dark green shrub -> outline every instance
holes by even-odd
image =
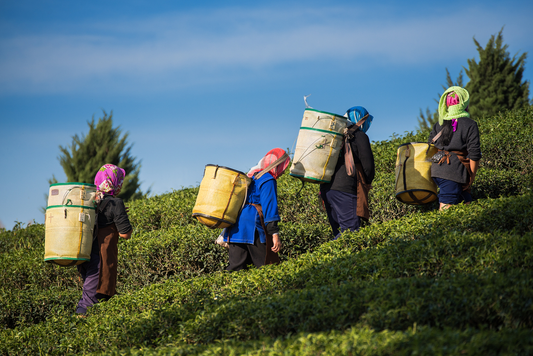
[[[139,349],[135,348],[118,350],[106,350],[106,354],[113,355],[220,355],[282,355],[287,356],[344,355],[476,355],[529,354],[533,352],[533,332],[526,330],[480,330],[474,329],[458,330],[450,328],[443,329],[420,326],[415,325],[407,331],[384,331],[378,332],[365,327],[354,327],[344,331],[336,331],[312,333],[300,333],[274,339],[266,338],[246,342],[231,340],[221,340],[208,345],[187,345],[179,344],[165,346],[154,349]]]
[[[294,333],[324,332],[361,326],[374,330],[407,330],[415,323],[421,327],[453,328],[457,330],[475,329],[528,330],[533,326],[531,303],[533,255],[533,196],[523,196],[481,201],[470,206],[456,206],[444,212],[416,213],[397,220],[364,228],[360,233],[345,233],[339,240],[316,247],[316,252],[301,255],[280,265],[236,273],[215,273],[181,281],[174,280],[148,286],[133,293],[128,292],[92,309],[91,316],[85,320],[72,320],[64,312],[55,319],[22,329],[7,330],[0,336],[5,342],[4,350],[15,352],[44,350],[49,353],[66,353],[93,352],[110,348],[156,347],[178,342],[211,343],[218,339],[258,340],[265,337],[278,338]],[[30,348],[30,335],[40,335]],[[65,342],[52,343],[63,334]]]
[[[185,226],[196,221],[192,216],[192,212],[198,191],[198,188],[184,188],[184,189],[145,199],[136,200],[128,203],[130,220],[137,233],[162,229],[167,229],[176,226]]]
[[[421,353],[532,354],[533,215],[531,138],[533,117],[531,108],[479,120],[484,157],[472,192],[477,201],[468,206],[460,205],[438,212],[435,204],[424,207],[407,206],[394,199],[394,169],[397,147],[404,142],[426,141],[422,134],[410,134],[373,144],[377,172],[370,198],[373,213],[370,225],[355,233],[346,232],[337,241],[331,241],[331,231],[317,194],[319,185],[306,184],[298,195],[302,183],[286,174],[278,182],[281,216],[282,264],[236,273],[222,272],[227,262],[227,251],[213,242],[221,230],[210,230],[191,218],[198,188],[189,188],[129,203],[130,216],[135,228],[133,239],[119,243],[119,295],[91,309],[86,320],[71,317],[81,293],[80,282],[75,268],[62,268],[43,262],[44,225],[35,225],[0,231],[0,354],[159,353],[232,353],[312,354],[316,353],[405,354]]]
[[[12,230],[0,229],[0,254],[9,253],[14,250],[25,249],[26,251],[39,248],[44,244],[44,225],[40,224],[28,224],[25,228],[22,223],[18,222]]]
[[[39,288],[27,288],[22,291],[14,289],[0,289],[0,297],[3,301],[0,305],[0,325],[4,328],[10,329],[18,326],[25,327],[32,324],[41,323],[56,315],[70,315],[74,312],[77,303],[81,296],[81,291],[74,289],[66,289],[62,287],[51,286],[43,290]]]

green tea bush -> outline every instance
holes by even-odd
[[[150,198],[136,200],[128,203],[130,220],[135,229],[136,233],[148,232],[153,230],[166,229],[176,226],[185,226],[196,221],[192,216],[192,212],[198,191],[197,187],[195,188],[186,188]]]
[[[533,106],[529,108],[501,113],[495,117],[479,119],[479,124],[483,157],[480,163],[480,169],[473,187],[474,197],[479,198],[506,196],[526,193],[533,189],[533,151],[531,141],[533,133]]]
[[[0,310],[0,327],[5,328],[11,328],[20,325],[42,322],[49,316],[73,308],[72,291],[77,291],[81,284],[80,278],[75,268],[61,268],[43,261],[44,253],[44,226],[39,224],[31,224],[24,229],[20,223],[11,231],[4,230],[0,232],[0,243],[4,248],[0,254]]]
[[[50,286],[44,290],[37,288],[28,288],[22,291],[4,288],[0,289],[0,297],[3,301],[0,305],[0,325],[4,328],[10,329],[18,326],[25,327],[29,325],[43,322],[56,315],[68,315],[72,314],[76,304],[81,296],[80,290],[74,289],[67,289],[55,286]]]
[[[141,287],[173,277],[182,279],[189,278],[205,273],[210,273],[223,269],[227,258],[227,250],[215,244],[215,240],[220,230],[211,230],[196,222],[182,227],[177,226],[167,229],[156,230],[143,234],[138,240],[131,239],[122,243],[121,255],[120,284],[129,287],[133,286]]]
[[[440,354],[532,354],[533,304],[533,216],[531,139],[533,114],[531,108],[479,120],[483,157],[473,190],[475,201],[470,205],[461,205],[439,212],[435,204],[419,207],[403,205],[394,198],[394,169],[398,145],[408,142],[425,142],[428,134],[410,133],[372,144],[377,170],[370,196],[371,222],[357,233],[346,232],[335,242],[318,195],[319,185],[302,183],[286,174],[278,180],[283,250],[280,255],[283,264],[233,273],[223,272],[227,262],[227,250],[213,243],[221,229],[210,230],[191,217],[198,188],[188,188],[128,203],[130,217],[135,229],[132,239],[119,242],[119,295],[90,309],[87,319],[78,319],[71,315],[81,294],[81,284],[76,268],[64,268],[43,262],[44,246],[44,226],[37,224],[0,232],[0,354],[69,354],[92,353],[127,354],[269,354]]]
[[[280,215],[283,222],[314,224],[327,224],[327,217],[320,198],[319,197],[319,184],[307,183],[303,184],[300,180],[293,177],[286,173],[278,179],[278,200]]]
[[[60,268],[57,266],[43,261],[44,255],[44,242],[31,249],[15,249],[9,252],[0,254],[0,263],[3,267],[0,271],[0,280],[2,280],[2,286],[9,286],[10,289],[17,289],[22,290],[30,287],[41,288],[46,288],[50,286],[69,287],[77,287],[79,286],[77,273],[72,273],[76,268]]]
[[[135,348],[118,350],[106,350],[106,354],[111,355],[245,355],[295,356],[336,355],[452,355],[476,355],[529,354],[533,352],[533,332],[528,330],[503,330],[502,331],[467,329],[463,331],[450,328],[443,329],[420,326],[415,325],[407,331],[385,331],[377,332],[367,327],[354,327],[344,331],[336,331],[313,333],[300,333],[277,339],[263,338],[258,340],[243,342],[239,342],[232,340],[223,340],[207,345],[186,345],[180,344],[173,346],[169,345],[151,349],[146,348],[140,349]]]
[[[275,339],[289,334],[324,332],[360,327],[372,329],[406,331],[415,323],[421,327],[487,330],[530,330],[533,326],[532,291],[533,243],[533,196],[523,196],[481,201],[470,206],[457,206],[446,211],[409,215],[400,220],[370,226],[357,233],[345,233],[339,240],[318,246],[314,253],[308,253],[279,265],[235,273],[215,273],[181,281],[174,280],[148,286],[135,292],[119,296],[94,308],[86,320],[73,320],[61,315],[56,322],[49,321],[26,328],[27,332],[21,335],[18,329],[6,330],[0,336],[5,342],[5,350],[16,351],[29,350],[30,335],[40,335],[32,350],[42,349],[51,354],[90,352],[111,348],[156,347],[174,343],[210,344],[223,339],[251,341],[267,337]],[[69,343],[54,344],[52,340],[59,339],[62,334]],[[64,324],[72,327],[66,331]]]
[[[481,118],[479,121],[480,134],[482,138],[482,150],[484,157],[482,161],[483,167],[488,168],[502,170],[515,170],[522,175],[531,175],[533,172],[533,161],[532,154],[531,139],[533,132],[533,108],[532,106],[519,110],[509,111],[504,113],[500,113],[494,117]]]
[[[291,258],[297,258],[302,254],[316,250],[320,245],[333,239],[333,234],[329,225],[323,224],[317,224],[295,223],[288,222],[286,223],[280,223],[280,233],[282,240],[282,249],[279,254],[282,261],[285,261]]]
[[[27,251],[41,247],[44,242],[44,225],[40,224],[28,224],[25,228],[22,223],[18,222],[12,230],[0,229],[0,254],[9,253],[14,250],[23,249]]]

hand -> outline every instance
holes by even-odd
[[[131,238],[131,237],[133,230],[132,228],[130,231],[124,234],[120,233],[119,234],[120,237],[126,239],[126,240]]]
[[[279,234],[275,233],[277,234],[273,234],[273,245],[271,249],[272,251],[276,253],[280,251],[281,247],[281,243],[279,238]]]

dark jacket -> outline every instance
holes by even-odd
[[[103,200],[110,200],[106,205],[103,212],[98,215],[98,228],[104,228],[110,225],[115,224],[118,232],[123,234],[127,233],[132,230],[132,226],[129,220],[125,207],[123,200],[109,195],[105,195]]]
[[[375,168],[374,159],[368,136],[362,130],[357,130],[349,141],[351,146],[355,164],[361,163],[363,170],[363,174],[367,184],[371,184],[375,175]],[[329,190],[335,190],[345,192],[350,194],[357,195],[357,177],[350,177],[346,172],[344,149],[341,150],[339,158],[336,165],[334,174],[330,183],[325,183],[320,185],[320,189],[323,193]]]
[[[457,130],[453,134],[449,144],[445,146],[442,143],[442,136],[433,144],[439,149],[443,149],[447,151],[468,151],[467,159],[468,158],[474,161],[479,161],[482,156],[480,148],[480,141],[478,125],[475,121],[469,118],[464,117],[457,119]],[[450,165],[445,162],[440,164],[433,163],[431,169],[431,176],[437,178],[441,178],[464,184],[468,182],[468,172],[466,168],[460,161],[455,154],[451,154]],[[436,123],[431,131],[428,142],[430,142],[433,138],[441,129],[440,123]]]

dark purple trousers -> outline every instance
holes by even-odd
[[[346,230],[354,231],[358,231],[360,227],[360,219],[357,215],[357,196],[349,193],[329,189],[327,192],[321,192],[321,196],[324,202],[329,222],[330,222],[335,240],[340,236],[340,234]]]
[[[81,275],[83,282],[83,288],[82,297],[78,303],[76,310],[76,314],[85,314],[88,307],[92,306],[98,302],[97,293],[97,289],[99,278],[100,262],[100,258],[98,241],[96,238],[92,246],[90,261],[85,262],[77,266],[78,270]]]

